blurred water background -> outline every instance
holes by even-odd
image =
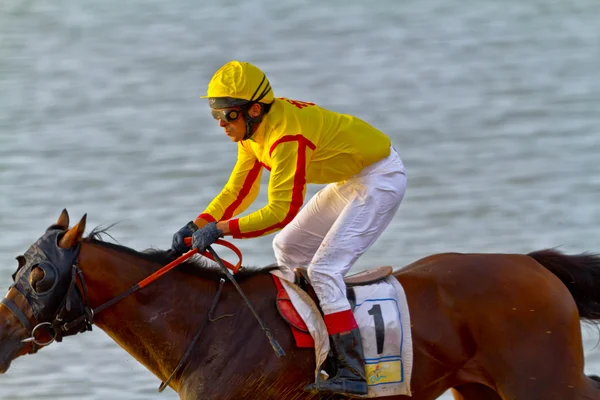
[[[150,247],[168,248],[173,232],[198,214],[223,185],[235,160],[235,148],[211,118],[205,100],[199,99],[216,68],[233,58],[253,62],[266,71],[277,96],[315,102],[330,109],[359,116],[390,135],[407,168],[409,184],[404,203],[386,233],[356,264],[355,271],[383,263],[399,267],[437,251],[526,252],[555,245],[568,252],[600,251],[600,22],[600,3],[595,0],[549,1],[436,0],[380,1],[259,0],[250,2],[143,1],[3,0],[0,6],[0,287],[7,287],[16,265],[14,257],[23,252],[66,207],[75,221],[88,212],[88,228],[119,222],[110,232],[120,243],[139,250]],[[158,380],[97,329],[15,361],[9,373],[0,377],[0,400],[177,399],[173,391],[157,394]],[[252,266],[273,262],[269,236],[251,241],[236,241]],[[600,374],[600,352],[597,331],[584,327],[587,372]],[[263,189],[254,209],[266,203],[266,181]]]

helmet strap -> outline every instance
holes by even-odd
[[[246,124],[246,131],[243,140],[249,140],[253,135],[255,126],[262,122],[265,113],[264,110],[264,106],[260,105],[260,114],[255,117],[250,117],[249,110],[253,104],[257,104],[254,102],[248,104],[248,106],[243,108],[243,114]]]

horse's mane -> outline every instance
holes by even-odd
[[[103,240],[103,234],[113,238],[107,232],[109,228],[94,228],[83,241],[90,243],[152,262],[157,265],[157,270],[161,267],[166,265],[176,259],[179,256],[170,250],[163,250],[152,248],[147,249],[141,252],[125,246]],[[201,256],[193,256],[176,267],[177,270],[206,279],[217,281],[226,277],[218,265],[213,261]],[[257,268],[250,268],[243,266],[235,276],[237,281],[241,281],[260,274],[265,274],[279,267],[272,265],[267,267]]]

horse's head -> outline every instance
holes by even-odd
[[[17,257],[18,267],[13,276],[13,282],[5,298],[1,301],[0,312],[0,373],[5,372],[13,359],[25,354],[32,353],[55,340],[60,341],[63,336],[68,336],[89,328],[87,319],[72,327],[65,325],[86,313],[87,305],[78,283],[78,272],[77,261],[86,221],[85,214],[78,224],[69,229],[69,217],[67,211],[63,210],[56,224],[50,226],[46,231],[24,254]]]

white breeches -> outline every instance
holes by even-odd
[[[403,163],[395,150],[391,147],[391,154],[384,159],[365,168],[358,174],[346,181],[330,184],[316,193],[294,219],[274,237],[273,246],[277,264],[283,267],[281,277],[293,282],[294,278],[293,268],[307,267],[310,279],[325,314],[330,314],[350,309],[343,278],[357,259],[371,246],[386,228],[394,216],[404,196],[406,185],[406,178]]]

